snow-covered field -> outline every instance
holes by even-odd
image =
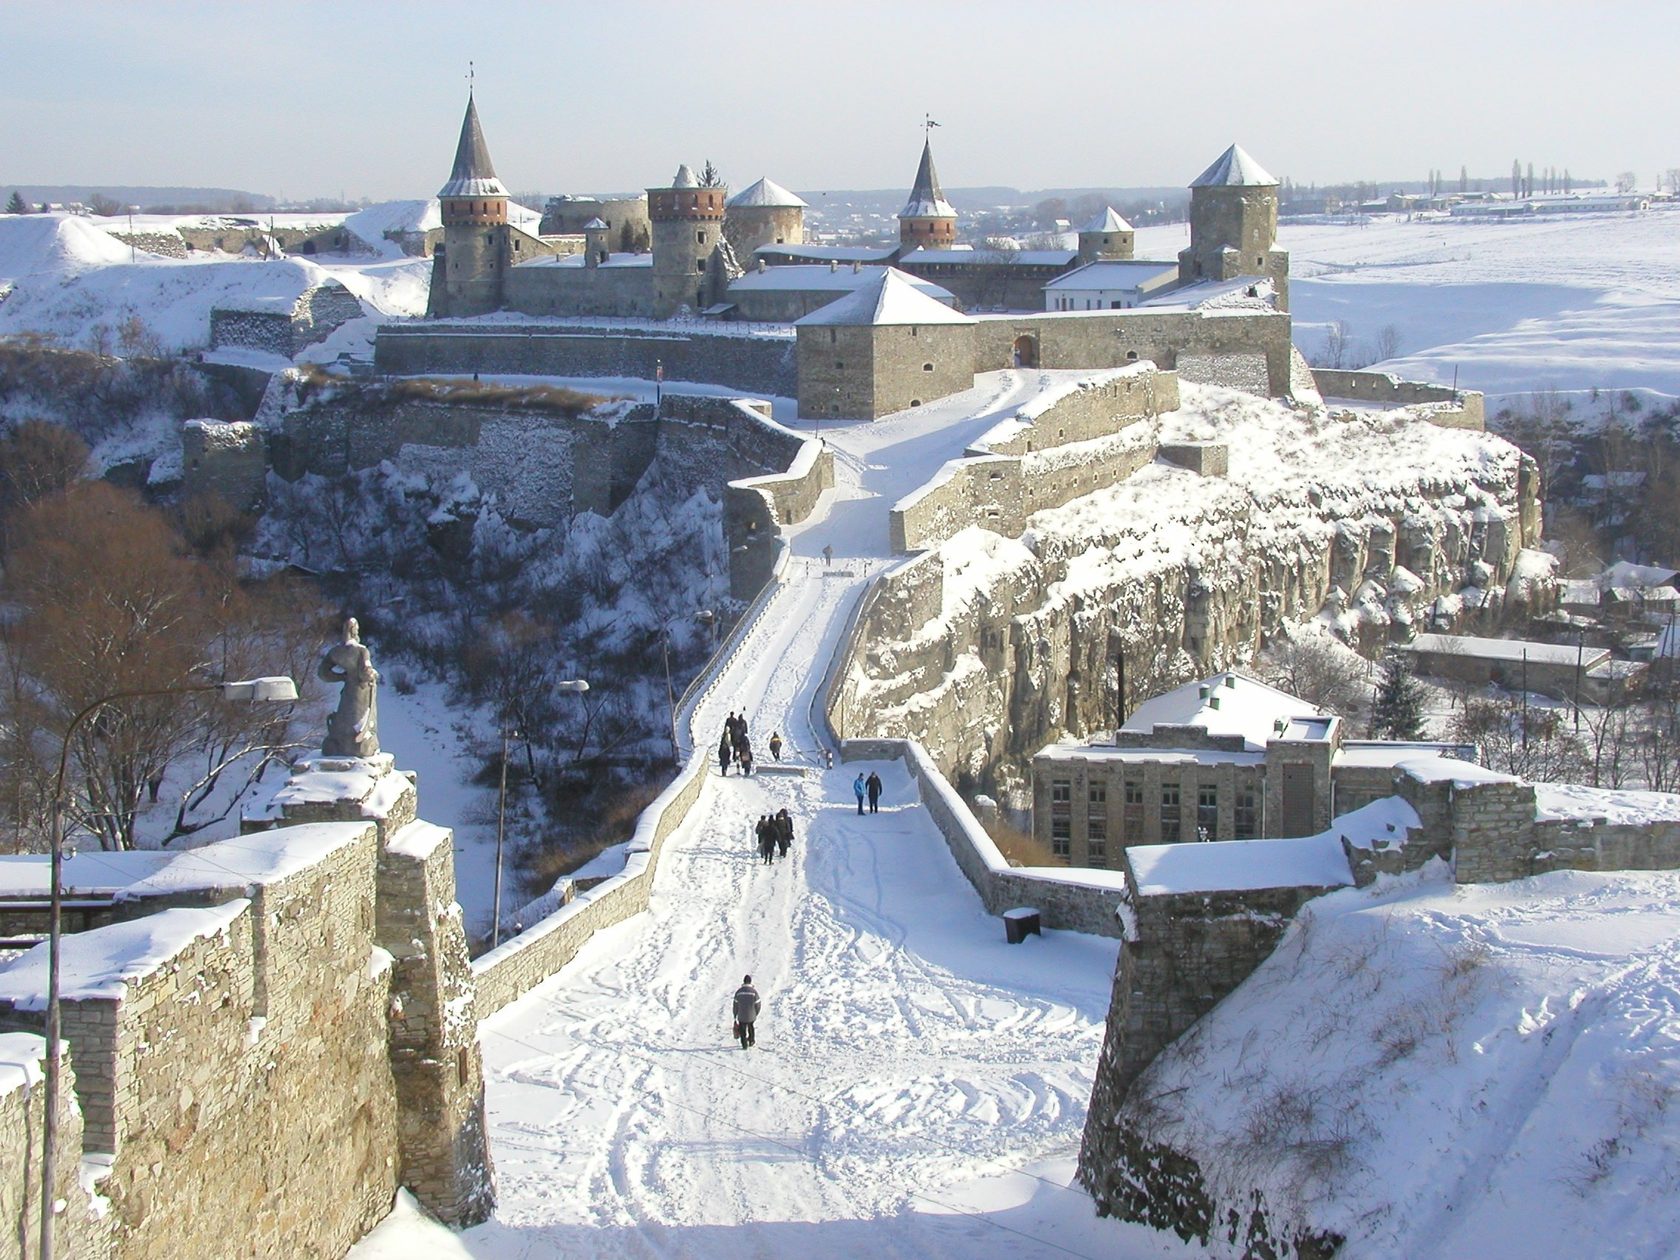
[[[1592,391],[1634,390],[1661,399],[1680,397],[1680,208],[1636,213],[1544,216],[1505,222],[1385,215],[1350,224],[1283,222],[1278,244],[1291,252],[1290,292],[1296,343],[1310,359],[1323,348],[1328,327],[1344,321],[1357,356],[1374,360],[1378,339],[1391,326],[1398,339],[1396,352],[1379,366],[1404,378],[1450,383],[1487,392],[1493,407],[1546,390],[1587,401]],[[1189,241],[1183,224],[1138,231],[1137,256],[1173,258]]]

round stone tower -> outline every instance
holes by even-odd
[[[1078,229],[1078,261],[1082,264],[1098,261],[1130,260],[1134,257],[1135,237],[1133,227],[1110,206]]]
[[[1179,254],[1180,284],[1188,284],[1203,280],[1223,280],[1249,275],[1270,277],[1277,287],[1281,309],[1287,309],[1287,253],[1275,249],[1280,183],[1235,143],[1190,184],[1190,247]]]
[[[924,148],[915,181],[906,205],[899,213],[901,249],[907,251],[920,247],[935,249],[950,248],[956,241],[956,211],[943,195],[932,157],[930,141],[924,141]]]
[[[761,246],[803,244],[803,212],[808,203],[765,176],[728,201],[725,232],[738,258],[745,264],[750,263],[752,253]]]
[[[444,231],[442,248],[435,251],[428,314],[434,316],[462,316],[482,314],[498,309],[502,303],[502,279],[507,260],[508,192],[494,172],[471,92],[462,125],[451,176],[438,194]]]
[[[708,305],[708,261],[721,240],[727,191],[723,186],[700,186],[689,166],[682,164],[669,187],[647,189],[652,238],[652,313],[655,318],[669,318],[685,307],[698,311]]]
[[[582,226],[585,239],[585,263],[588,268],[597,268],[610,258],[610,229],[608,224],[599,217],[593,217]]]

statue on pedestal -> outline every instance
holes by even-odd
[[[360,642],[358,621],[352,617],[344,621],[344,639],[327,650],[318,667],[318,676],[322,681],[343,683],[338,707],[329,719],[322,750],[326,756],[365,757],[378,753],[376,694],[378,675],[372,664],[369,650]]]

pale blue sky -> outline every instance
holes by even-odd
[[[330,2],[0,0],[0,182],[215,185],[288,196],[429,196],[447,176],[465,95],[466,61],[476,61],[479,107],[498,172],[513,190],[615,191],[665,182],[679,161],[713,160],[737,189],[764,173],[793,189],[907,186],[914,172],[924,111],[942,123],[933,140],[942,179],[950,186],[1183,185],[1235,138],[1276,175],[1301,181],[1424,178],[1431,167],[1488,176],[1508,173],[1512,157],[1607,178],[1631,168],[1646,187],[1680,159],[1680,4],[1462,0],[1175,2],[767,3],[642,0],[538,3]]]

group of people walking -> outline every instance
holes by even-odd
[[[762,815],[755,826],[755,832],[759,856],[764,864],[770,865],[776,856],[787,858],[794,836],[793,822],[787,808],[782,808],[773,815]]]
[[[718,753],[721,774],[726,776],[730,765],[735,764],[741,774],[750,775],[755,767],[746,716],[732,711],[726,719],[725,730],[720,741]],[[771,734],[768,744],[772,762],[780,761],[783,741],[778,731]]]
[[[753,769],[753,757],[746,716],[731,711],[726,720],[725,729],[719,745],[718,754],[721,775],[726,776],[731,763],[736,764],[741,774],[750,775]]]

